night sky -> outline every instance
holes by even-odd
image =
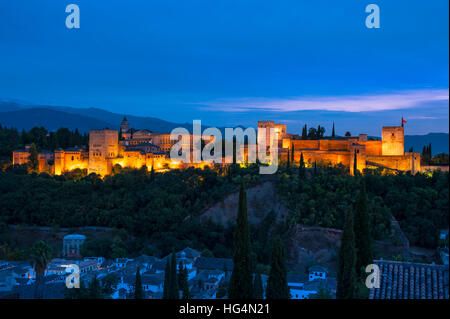
[[[381,125],[399,125],[402,115],[407,121],[406,134],[425,134],[429,132],[448,132],[449,82],[448,0],[409,1],[351,0],[340,1],[258,0],[147,0],[112,1],[92,0],[0,0],[0,100],[14,100],[29,103],[83,107],[99,107],[113,112],[155,117],[174,122],[189,122],[197,118],[210,125],[227,126],[255,126],[257,120],[271,119],[288,124],[288,132],[299,132],[302,124],[325,126],[329,134],[334,120],[338,135],[347,131],[380,135]],[[365,24],[365,6],[371,3],[379,4],[381,12],[381,29],[366,29]],[[71,3],[79,4],[81,12],[81,29],[67,29],[65,7]]]

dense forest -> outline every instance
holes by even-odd
[[[179,249],[190,246],[217,257],[231,257],[233,228],[227,229],[209,222],[199,223],[197,217],[209,206],[221,200],[230,192],[237,191],[242,180],[249,187],[268,179],[276,183],[280,198],[292,212],[285,223],[274,225],[275,213],[270,214],[258,225],[252,226],[251,232],[253,251],[259,263],[267,264],[269,260],[267,245],[269,235],[285,235],[289,226],[294,223],[336,228],[343,228],[345,210],[350,205],[355,205],[362,180],[366,182],[368,199],[367,205],[371,221],[371,236],[376,239],[389,239],[391,214],[397,219],[412,244],[431,248],[437,245],[439,229],[448,227],[449,184],[448,173],[435,173],[431,176],[421,174],[381,175],[379,171],[366,171],[365,177],[349,175],[343,166],[308,168],[305,175],[300,174],[298,167],[280,167],[276,174],[269,176],[259,175],[256,165],[245,168],[234,165],[227,168],[174,170],[163,173],[148,172],[144,169],[138,170],[124,169],[116,174],[102,179],[94,174],[86,176],[86,172],[78,170],[61,176],[51,176],[47,174],[28,174],[25,167],[11,167],[0,173],[0,200],[2,204],[0,218],[0,229],[8,225],[35,225],[59,227],[106,226],[133,236],[134,240],[125,244],[119,236],[112,242],[91,239],[85,244],[86,254],[102,254],[107,257],[131,256],[143,253],[157,255],[167,254],[172,248]]]
[[[417,174],[413,177],[410,173],[395,175],[383,174],[378,170],[366,170],[364,178],[367,190],[368,200],[367,206],[371,220],[371,234],[373,239],[388,239],[391,235],[390,222],[393,215],[407,236],[411,245],[431,248],[437,245],[440,228],[448,228],[449,186],[448,173],[436,172],[431,176],[424,174]],[[358,197],[361,177],[350,177],[343,173],[344,167],[340,170],[336,167],[332,168],[317,169],[315,174],[311,172],[311,177],[307,179],[301,179],[296,172],[281,174],[279,181],[279,191],[282,198],[292,212],[291,222],[342,229],[344,222],[344,211],[350,204],[354,205]]]

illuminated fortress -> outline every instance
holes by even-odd
[[[169,159],[169,153],[172,146],[180,140],[183,148],[192,146],[193,135],[180,136],[178,140],[171,140],[169,133],[153,133],[148,130],[140,130],[130,129],[127,119],[125,117],[121,125],[120,131],[108,129],[91,130],[89,134],[89,149],[78,147],[66,149],[56,149],[54,153],[46,151],[38,153],[39,171],[59,175],[77,169],[87,169],[87,174],[94,173],[104,176],[111,174],[114,166],[119,165],[123,168],[141,168],[145,166],[148,170],[154,169],[156,171],[165,169],[184,168],[189,166],[198,167],[204,167],[209,163],[199,163],[191,164]],[[13,151],[13,165],[20,165],[28,163],[30,154],[28,149]]]
[[[58,149],[53,152],[42,152],[38,153],[39,171],[46,171],[57,175],[77,169],[87,169],[88,174],[95,173],[103,176],[111,174],[114,166],[118,164],[123,168],[143,168],[158,170],[190,167],[203,167],[211,164],[206,162],[196,163],[183,163],[179,161],[170,159],[169,154],[171,147],[180,140],[171,140],[169,133],[154,133],[148,130],[136,130],[131,128],[125,117],[119,131],[109,129],[91,130],[89,136],[89,149],[82,148]],[[404,127],[383,127],[381,140],[369,139],[365,133],[355,137],[329,137],[317,139],[304,139],[298,135],[287,133],[285,124],[278,124],[272,121],[258,121],[258,141],[260,137],[260,128],[265,128],[268,135],[270,129],[274,129],[278,142],[278,154],[280,160],[286,161],[289,156],[294,158],[294,162],[298,163],[302,153],[306,166],[311,167],[314,162],[323,165],[332,165],[341,164],[349,167],[352,175],[355,161],[357,169],[361,172],[366,168],[381,168],[398,171],[409,171],[413,174],[421,170],[420,161],[420,153],[414,152],[404,152]],[[13,164],[26,164],[29,159],[29,151],[26,149],[13,151]],[[180,136],[182,148],[188,147],[192,150],[193,135]],[[204,138],[206,143],[212,141]]]
[[[294,153],[294,161],[298,162],[302,153],[305,162],[310,166],[314,163],[332,164],[334,165],[340,163],[350,168],[350,173],[353,175],[355,157],[357,162],[356,168],[361,172],[366,168],[382,168],[390,170],[403,171],[410,171],[413,175],[421,170],[420,161],[420,153],[416,152],[404,152],[404,126],[396,127],[382,127],[382,140],[368,139],[367,134],[360,134],[356,137],[330,137],[318,139],[303,139],[299,136],[285,133],[285,126],[284,130],[280,130],[281,156],[286,159],[289,153]]]

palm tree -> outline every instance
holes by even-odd
[[[48,263],[51,259],[51,253],[52,249],[42,240],[35,243],[31,249],[30,256],[32,261],[32,265],[34,268],[36,275],[35,287],[34,296],[35,299],[43,299],[44,295],[45,286],[44,277],[44,273]]]

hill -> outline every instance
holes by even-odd
[[[89,132],[90,129],[99,129],[108,127],[112,128],[115,126],[110,123],[91,117],[74,114],[43,108],[33,108],[31,109],[24,109],[7,112],[0,112],[0,124],[3,126],[14,127],[20,130],[24,129],[28,130],[36,126],[42,126],[51,131],[56,130],[61,127],[64,127],[73,130],[77,128],[81,132]]]
[[[61,127],[66,127],[73,130],[76,128],[82,133],[87,132],[91,129],[112,128],[118,129],[123,118],[124,114],[119,114],[96,108],[79,108],[60,106],[36,105],[32,105],[19,102],[4,102],[0,101],[0,124],[9,127],[14,127],[20,130],[24,129],[28,130],[35,126],[43,126],[49,130],[56,130]],[[433,155],[441,153],[449,153],[449,133],[430,133],[426,135],[405,135],[405,150],[407,151],[412,147],[414,151],[421,152],[423,147],[431,142]],[[191,131],[192,129],[192,123],[174,123],[152,117],[142,117],[126,114],[127,119],[132,127],[138,129],[148,129],[154,132],[167,133],[171,132],[174,128],[183,127]],[[223,135],[224,133],[224,128],[219,128]],[[209,127],[204,125],[202,129]]]
[[[414,151],[418,152],[422,152],[422,147],[431,143],[432,145],[432,154],[435,155],[441,153],[449,153],[449,133],[430,133],[426,135],[405,135],[405,150],[408,151],[412,147]]]
[[[66,127],[72,130],[76,128],[82,133],[87,132],[91,129],[112,128],[118,129],[123,119],[124,115],[110,112],[99,108],[78,108],[59,106],[37,105],[30,105],[13,102],[0,102],[0,125],[10,127],[14,127],[20,130],[24,129],[28,130],[35,126],[43,126],[51,131],[62,127]],[[163,133],[169,133],[175,128],[182,127],[192,131],[192,123],[174,123],[152,117],[141,117],[125,114],[131,126],[136,129],[148,129],[154,132]],[[202,130],[208,126],[202,125]]]

